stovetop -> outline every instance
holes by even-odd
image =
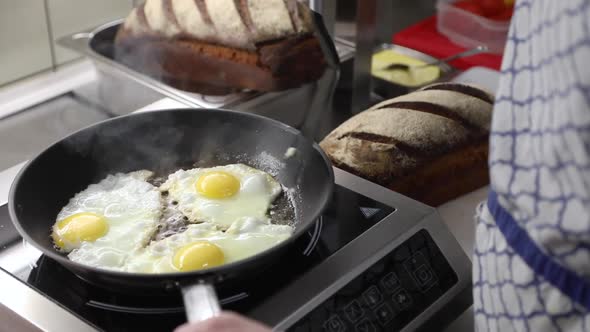
[[[261,273],[262,277],[248,284],[241,284],[233,290],[219,296],[223,308],[247,314],[272,296],[276,292],[321,262],[377,223],[396,209],[337,185],[331,203],[322,216],[296,244],[288,257],[284,257],[272,270]],[[17,276],[29,285],[100,329],[111,331],[156,330],[169,331],[186,320],[180,293],[165,297],[147,297],[118,294],[105,290],[81,280],[68,270],[46,256],[41,256],[30,264],[28,268],[18,272]],[[15,246],[1,246],[0,255]],[[17,247],[27,244],[16,243]]]

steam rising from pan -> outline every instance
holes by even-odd
[[[180,169],[211,167],[230,164],[242,163],[269,173],[279,180],[294,207],[298,220],[298,208],[302,200],[299,193],[300,174],[304,165],[298,156],[283,160],[285,147],[275,148],[273,142],[275,138],[257,130],[250,130],[246,124],[241,130],[237,130],[235,122],[213,118],[196,125],[185,123],[172,112],[163,111],[157,116],[146,116],[149,114],[137,114],[130,117],[133,121],[108,120],[113,122],[107,126],[98,126],[99,130],[81,132],[66,139],[63,145],[69,154],[78,154],[88,157],[91,162],[86,167],[93,167],[94,178],[86,184],[98,182],[107,175],[119,172],[129,172],[141,169],[151,170],[159,177],[164,177]],[[303,143],[294,141],[286,147],[295,146]],[[199,112],[202,110],[194,109],[186,112]],[[269,149],[277,149],[276,153]],[[226,112],[220,109],[216,112]],[[194,139],[197,134],[198,141]]]

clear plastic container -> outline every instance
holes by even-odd
[[[437,3],[438,16],[437,21],[437,28],[439,32],[447,37],[456,44],[468,48],[484,45],[488,46],[490,51],[497,54],[502,54],[504,49],[508,33],[510,22],[501,22],[492,20],[464,10],[453,5],[454,0],[438,0]]]

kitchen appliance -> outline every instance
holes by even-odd
[[[336,186],[328,208],[306,235],[301,237],[295,245],[296,249],[277,263],[270,272],[219,297],[223,308],[243,313],[283,330],[294,331],[343,331],[356,329],[360,331],[434,329],[439,330],[470,306],[471,300],[471,263],[440,219],[436,210],[341,170],[334,168]],[[0,247],[0,277],[12,279],[11,274],[23,282],[12,283],[12,292],[21,296],[20,303],[43,295],[52,302],[44,302],[43,307],[26,307],[19,313],[39,325],[58,324],[61,316],[38,316],[45,306],[59,306],[67,308],[60,313],[70,320],[72,315],[99,330],[168,331],[186,320],[181,296],[134,296],[108,291],[86,283],[54,261],[22,241]]]

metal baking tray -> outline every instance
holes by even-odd
[[[355,49],[343,44],[336,46],[326,31],[320,15],[315,12],[316,36],[318,37],[328,63],[328,68],[321,79],[317,81],[298,88],[273,93],[249,92],[234,93],[222,96],[210,96],[179,90],[119,63],[114,57],[114,40],[119,27],[123,23],[122,19],[118,20],[87,30],[62,37],[57,41],[59,45],[86,56],[92,60],[100,73],[113,83],[102,88],[111,89],[115,92],[121,88],[117,82],[125,81],[126,90],[129,81],[148,88],[191,107],[208,108],[225,108],[239,110],[264,115],[278,120],[298,128],[304,127],[308,121],[315,121],[313,116],[331,108],[325,103],[329,103],[339,76],[339,64],[340,58],[351,58]],[[134,93],[141,93],[140,89],[136,87],[135,92],[126,92],[131,99]]]

